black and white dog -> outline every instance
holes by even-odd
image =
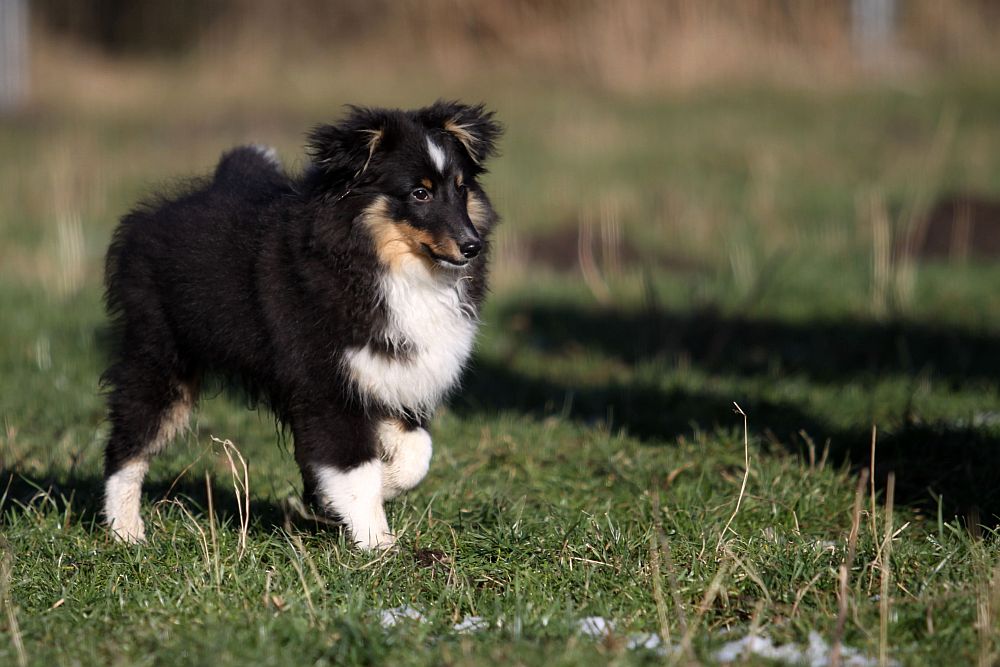
[[[503,129],[483,107],[442,101],[415,111],[352,107],[342,123],[316,127],[309,136],[310,164],[300,176],[287,176],[271,150],[245,146],[224,154],[213,176],[176,195],[145,203],[122,219],[109,248],[106,267],[106,303],[116,330],[114,357],[102,380],[107,385],[111,431],[105,457],[107,521],[116,538],[133,543],[146,537],[140,513],[141,486],[150,461],[186,424],[206,372],[233,380],[290,427],[307,497],[346,526],[352,541],[364,549],[394,544],[382,503],[415,486],[427,473],[432,450],[427,424],[434,411],[456,383],[473,346],[479,308],[485,293],[489,235],[498,218],[478,181]]]

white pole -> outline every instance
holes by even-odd
[[[27,53],[29,29],[27,0],[0,0],[0,112],[16,109],[26,100],[28,89],[28,70]]]
[[[867,64],[877,64],[884,61],[890,57],[894,46],[897,15],[897,0],[852,0],[851,7],[852,29],[853,42],[858,60]]]

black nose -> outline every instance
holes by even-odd
[[[482,248],[482,243],[478,240],[473,240],[461,244],[460,249],[463,256],[468,259],[475,258],[480,252]]]

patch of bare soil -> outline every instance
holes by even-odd
[[[931,209],[927,215],[914,229],[909,240],[909,251],[915,257],[925,259],[944,259],[962,261],[967,259],[988,260],[1000,257],[1000,200],[972,194],[958,194],[939,200]]]
[[[706,269],[705,265],[690,257],[669,253],[657,248],[642,247],[619,229],[610,229],[606,226],[563,225],[552,230],[519,238],[519,249],[525,262],[537,266],[546,267],[558,272],[576,272],[589,266],[596,266],[605,274],[615,274],[625,270],[652,267],[680,272],[698,272]]]

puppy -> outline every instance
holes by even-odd
[[[339,124],[317,126],[308,136],[309,165],[301,175],[287,175],[271,150],[245,146],[224,154],[212,178],[194,183],[183,192],[144,203],[123,218],[114,234],[106,259],[106,304],[116,334],[112,362],[101,379],[106,387],[111,431],[105,454],[105,518],[115,537],[130,543],[146,539],[140,512],[141,485],[150,461],[186,424],[206,373],[235,382],[290,428],[307,498],[344,524],[351,540],[362,549],[387,548],[394,543],[382,503],[417,485],[427,472],[433,447],[426,426],[438,405],[455,386],[473,347],[479,309],[485,294],[490,234],[498,219],[479,180],[502,132],[491,111],[454,102],[440,102],[415,111],[353,107]]]

